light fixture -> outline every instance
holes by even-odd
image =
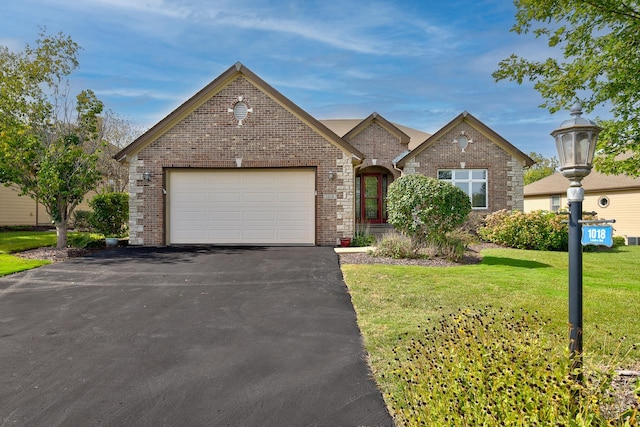
[[[146,181],[150,181],[151,179],[151,173],[147,171],[143,173],[143,179]]]
[[[589,174],[592,168],[593,160],[598,134],[602,129],[596,125],[593,121],[581,117],[582,112],[581,105],[576,103],[571,109],[571,114],[573,118],[563,122],[558,129],[554,130],[551,134],[555,139],[557,149],[559,156],[560,170],[565,177],[569,179],[572,187],[581,187],[581,182],[583,178]]]
[[[569,205],[568,255],[569,261],[569,314],[570,338],[569,345],[571,365],[571,372],[577,372],[577,381],[581,382],[583,378],[581,372],[582,362],[583,312],[582,289],[582,212],[584,196],[584,190],[581,182],[591,171],[598,134],[602,129],[591,120],[581,117],[582,112],[581,105],[576,103],[571,109],[572,118],[563,122],[560,127],[551,133],[555,140],[560,162],[560,171],[570,182],[567,194]]]
[[[331,168],[328,172],[328,176],[329,180],[334,180],[335,178],[335,173]]]

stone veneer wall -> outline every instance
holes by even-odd
[[[243,77],[237,77],[218,93],[174,126],[162,136],[130,158],[130,243],[136,245],[167,245],[165,235],[165,172],[171,168],[237,168],[236,158],[242,158],[241,168],[285,168],[310,167],[316,169],[316,245],[335,245],[340,237],[353,235],[353,185],[354,177],[350,154],[332,144],[295,115],[268,96]],[[240,127],[230,110],[241,96],[249,108],[253,109]],[[151,172],[151,181],[143,181],[143,172]],[[333,171],[334,179],[330,179],[328,171]]]
[[[464,169],[487,169],[488,175],[488,183],[489,205],[487,210],[477,210],[477,212],[491,212],[503,209],[511,209],[523,210],[523,164],[517,159],[497,145],[489,138],[466,122],[462,122],[449,131],[445,133],[431,145],[415,156],[409,158],[404,167],[404,174],[418,173],[437,178],[438,169],[462,169],[461,162],[464,162]],[[460,134],[462,130],[472,141],[463,152],[453,141]]]

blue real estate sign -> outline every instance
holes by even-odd
[[[612,230],[612,226],[583,226],[582,231],[582,238],[581,242],[583,246],[590,245],[603,245],[609,247],[613,246]]]

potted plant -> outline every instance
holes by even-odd
[[[351,238],[347,237],[342,237],[344,238],[340,238],[340,245],[343,247],[349,247],[351,244]]]
[[[91,225],[99,232],[105,236],[105,241],[107,246],[117,246],[119,238],[125,236],[127,232],[127,225],[129,213],[128,200],[128,194],[120,192],[106,192],[96,195],[89,203],[93,211],[90,219]]]

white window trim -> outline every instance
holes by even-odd
[[[473,203],[472,196],[472,183],[485,183],[485,206],[481,207],[472,207],[473,210],[487,210],[489,207],[489,200],[488,177],[489,176],[488,169],[482,169],[478,168],[472,169],[456,169],[452,168],[450,169],[437,169],[437,176],[439,176],[440,172],[444,172],[446,171],[451,172],[452,179],[442,179],[438,178],[440,181],[452,183],[452,184],[456,185],[456,183],[468,183],[469,186],[467,194],[469,195],[470,202]],[[455,171],[469,171],[469,178],[462,180],[454,178],[455,174]],[[481,171],[485,173],[485,179],[476,179],[472,178],[474,171]]]
[[[550,211],[556,213],[560,211],[561,209],[561,205],[562,199],[561,195],[552,195],[550,198]],[[557,198],[558,202],[557,209],[554,210],[554,198]]]

